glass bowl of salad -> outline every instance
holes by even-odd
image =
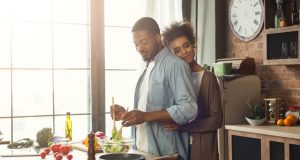
[[[132,148],[133,142],[134,144],[134,139],[133,137],[125,138],[115,139],[108,137],[103,137],[102,139],[98,138],[98,142],[99,142],[104,153],[124,153],[129,152]]]

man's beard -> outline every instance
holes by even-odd
[[[160,50],[161,49],[158,44],[159,43],[155,43],[152,49],[150,50],[151,54],[149,55],[152,57],[143,57],[143,59],[145,62],[149,62],[152,61],[157,54]]]

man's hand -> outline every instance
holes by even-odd
[[[145,112],[143,112],[139,110],[131,110],[133,111],[126,112],[123,116],[122,121],[122,125],[126,127],[130,126],[135,125],[141,124],[145,122]]]
[[[115,115],[115,120],[118,121],[122,119],[122,117],[126,112],[125,108],[117,104],[115,104],[113,108],[113,106],[110,106],[110,111],[112,119],[113,119],[113,112]]]
[[[169,131],[180,131],[181,130],[181,126],[177,124],[174,122],[168,122],[166,123],[162,123],[165,129]]]

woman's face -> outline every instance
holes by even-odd
[[[177,56],[181,58],[188,63],[192,62],[194,59],[195,53],[194,48],[190,41],[184,36],[182,36],[175,39],[171,42],[169,46],[172,52]]]

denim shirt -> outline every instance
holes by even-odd
[[[195,119],[197,115],[197,107],[193,84],[192,83],[191,72],[189,66],[181,59],[172,54],[167,48],[164,48],[154,57],[155,65],[149,76],[149,88],[146,111],[151,111],[166,110],[174,121],[178,124],[185,124]],[[158,122],[146,122],[145,125],[147,133],[148,143],[148,153],[160,156],[169,155],[176,153],[180,155],[182,159],[187,159],[188,155],[188,132],[168,131]],[[139,98],[139,90],[145,71],[139,78],[135,91],[134,102],[136,110]],[[135,127],[132,126],[133,136],[135,136]]]

